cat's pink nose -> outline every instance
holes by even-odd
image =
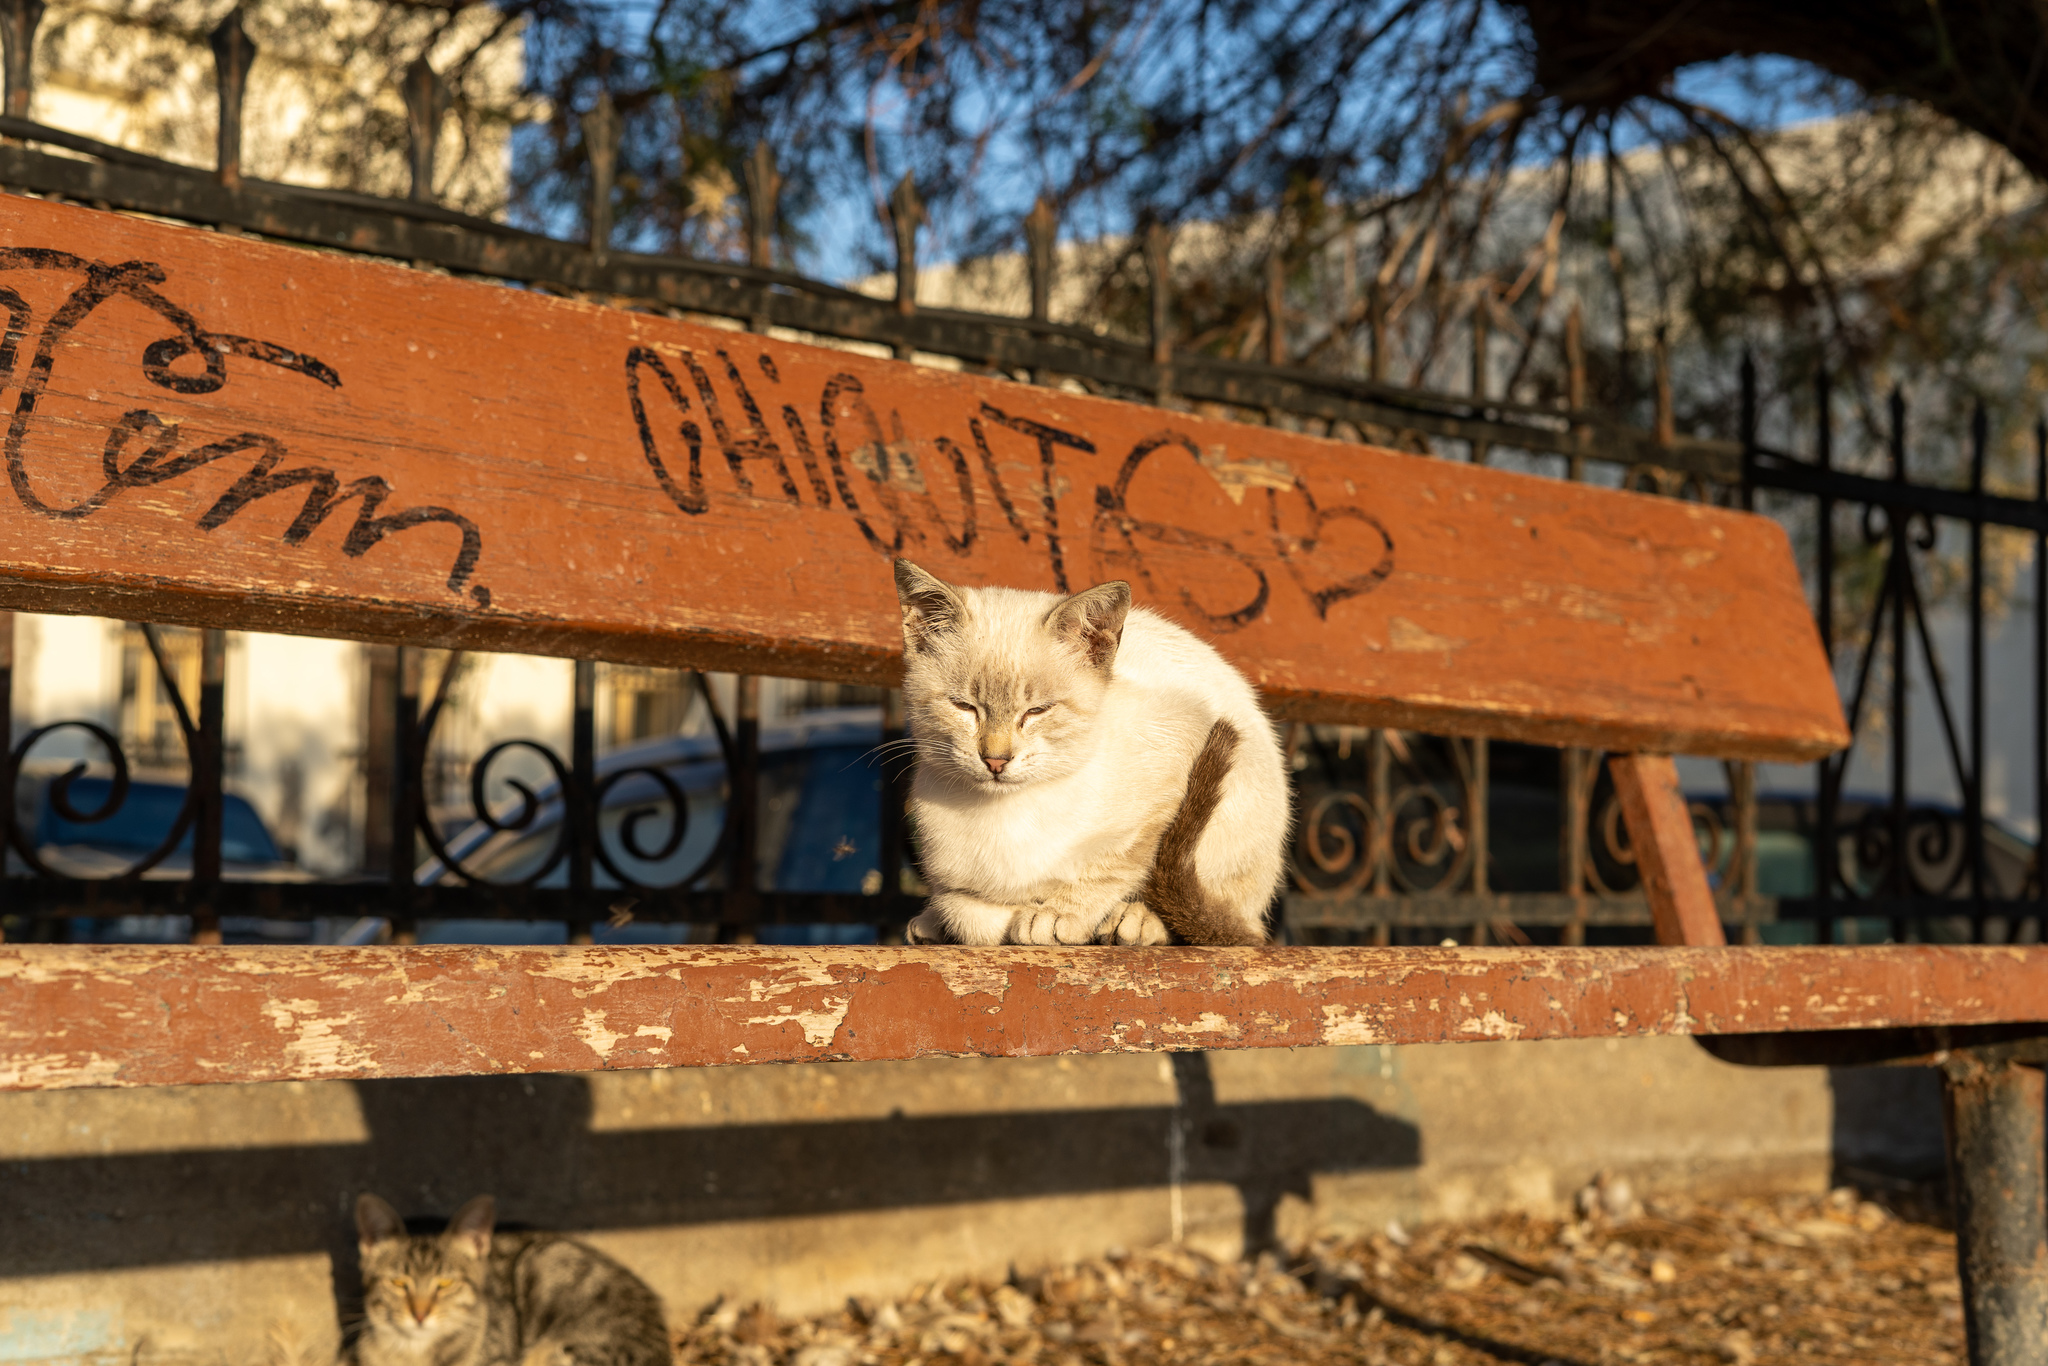
[[[994,756],[984,755],[983,760],[993,775],[1000,775],[1010,760],[1010,756]]]

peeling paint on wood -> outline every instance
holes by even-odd
[[[775,1062],[1737,1033],[2048,1021],[2048,947],[1977,947],[1550,949],[1029,949],[465,947],[309,948],[0,945],[0,1089],[548,1072]]]
[[[1139,600],[1217,642],[1284,715],[1635,750],[1801,761],[1840,747],[1847,735],[1784,533],[1767,519],[865,357],[20,197],[0,197],[0,279],[15,341],[0,349],[0,387],[9,391],[8,491],[0,493],[0,607],[879,682],[894,677],[900,640],[888,559],[903,553],[956,582],[1062,590],[1128,578]]]

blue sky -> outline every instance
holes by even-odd
[[[1676,92],[1686,99],[1713,106],[1754,127],[1769,130],[1828,116],[1836,109],[1808,68],[1781,57],[1731,58],[1682,70],[1673,82]],[[872,204],[865,195],[844,194],[820,207],[820,219],[808,223],[811,247],[799,264],[806,273],[838,282],[868,272],[868,250],[881,240]],[[980,200],[1022,216],[1040,187],[1040,176],[1060,174],[1057,166],[1036,166],[1019,142],[998,136],[990,148],[987,173],[976,182]],[[628,0],[600,10],[624,51],[640,46],[655,9],[647,0]],[[765,46],[787,36],[810,12],[763,5],[756,10],[759,43]],[[1128,223],[1088,217],[1085,212],[1070,215],[1063,235],[1089,237],[1128,229]],[[927,231],[922,254],[926,261],[944,259],[954,254],[940,207],[937,233]],[[1617,144],[1625,149],[1648,141],[1648,130],[1627,119],[1617,130]],[[572,217],[562,214],[563,222],[537,224],[552,235],[569,236],[576,230]],[[849,100],[865,98],[863,92],[849,92]],[[1544,156],[1540,149],[1532,152],[1532,161]]]

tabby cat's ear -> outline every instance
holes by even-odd
[[[1089,589],[1062,602],[1047,615],[1044,624],[1054,635],[1079,649],[1096,669],[1108,673],[1113,666],[1132,599],[1131,586],[1125,581],[1112,581]]]
[[[955,631],[966,610],[957,590],[906,560],[898,559],[893,568],[899,598],[906,655],[932,651],[941,639]]]
[[[403,1221],[393,1206],[374,1194],[362,1193],[356,1203],[356,1220],[361,1248],[365,1251],[380,1243],[403,1239],[407,1236]]]
[[[475,1197],[460,1208],[452,1219],[443,1237],[448,1244],[472,1257],[480,1259],[488,1257],[495,1218],[495,1199],[488,1194]]]

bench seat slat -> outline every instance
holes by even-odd
[[[1250,672],[1282,715],[1605,747],[1793,761],[1837,749],[1847,737],[1785,534],[1767,519],[897,362],[18,197],[0,199],[0,280],[16,340],[0,351],[11,492],[0,492],[0,606],[881,683],[896,673],[897,618],[887,561],[898,552],[955,581],[1060,589],[1130,578],[1140,600],[1207,636]]]
[[[2048,1021],[2048,947],[1516,949],[1024,949],[525,947],[225,948],[13,945],[0,947],[0,1089],[532,1072],[961,1055],[1006,1055],[1838,1030]]]

